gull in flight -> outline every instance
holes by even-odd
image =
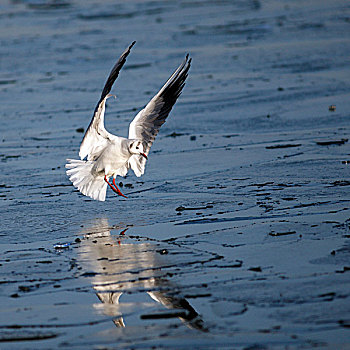
[[[83,194],[99,201],[105,201],[108,185],[117,195],[125,197],[117,186],[115,181],[116,175],[125,177],[130,167],[134,172],[138,178],[144,173],[146,161],[151,147],[160,128],[164,123],[181,92],[185,83],[191,63],[188,54],[183,62],[171,76],[160,90],[136,116],[130,124],[128,138],[117,136],[109,133],[104,126],[105,101],[111,96],[110,91],[135,42],[135,40],[122,54],[112,70],[106,82],[99,101],[95,109],[92,119],[81,144],[79,154],[80,160],[67,159],[67,175],[75,187]],[[112,183],[108,180],[113,177]]]

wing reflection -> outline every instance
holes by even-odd
[[[154,300],[149,299],[153,306],[155,300],[167,309],[139,315],[141,319],[168,319],[179,318],[186,326],[203,331],[207,331],[200,316],[185,298],[178,295],[179,288],[164,277],[166,273],[161,270],[171,265],[167,258],[165,250],[160,250],[158,244],[139,242],[134,238],[130,244],[130,239],[124,236],[125,229],[120,235],[111,235],[111,229],[117,229],[113,227],[109,227],[107,219],[99,219],[85,236],[81,246],[81,256],[83,261],[93,269],[93,286],[99,299],[102,303],[102,312],[106,315],[113,317],[113,321],[117,327],[125,327],[123,303],[119,301],[123,294],[129,294],[145,292]]]

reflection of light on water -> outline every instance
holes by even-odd
[[[138,310],[143,312],[155,306],[154,301],[168,309],[139,315],[142,320],[149,320],[179,318],[189,327],[204,330],[202,320],[198,314],[185,298],[173,295],[179,288],[163,277],[162,267],[168,265],[166,256],[158,253],[159,247],[154,244],[146,243],[125,243],[127,237],[111,235],[107,219],[100,219],[92,225],[81,244],[81,253],[82,263],[88,265],[94,275],[92,283],[98,297],[102,304],[94,305],[97,310],[108,316],[113,317],[113,321],[117,327],[126,327],[124,317]],[[150,296],[149,302],[124,303],[119,300],[123,294],[133,294],[141,292]]]

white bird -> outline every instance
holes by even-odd
[[[160,90],[136,116],[130,124],[128,138],[117,136],[110,133],[104,127],[105,102],[110,96],[111,88],[135,43],[135,40],[123,53],[113,68],[106,82],[99,101],[95,109],[93,117],[81,143],[79,154],[80,160],[67,159],[67,174],[75,187],[83,194],[97,200],[105,201],[107,186],[110,186],[113,191],[119,195],[125,197],[118,188],[115,181],[116,175],[125,176],[131,167],[135,174],[138,178],[144,173],[146,161],[151,147],[160,128],[164,123],[181,92],[185,84],[191,62],[187,54],[185,59]],[[113,184],[108,181],[113,176]]]

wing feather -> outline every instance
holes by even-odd
[[[156,95],[151,100],[136,116],[129,126],[129,139],[137,139],[142,141],[144,145],[144,152],[147,156],[161,126],[165,123],[166,119],[181,93],[185,84],[191,64],[191,60],[188,54],[183,62],[175,71]],[[129,164],[137,176],[141,176],[144,172],[146,160],[144,157],[134,155],[130,159]]]
[[[112,69],[110,74],[107,79],[105,84],[99,101],[95,109],[94,114],[81,144],[79,154],[80,158],[84,159],[86,156],[88,160],[94,160],[106,146],[108,143],[114,136],[107,131],[104,126],[104,121],[105,107],[106,99],[111,95],[108,95],[113,85],[119,74],[119,72],[125,63],[126,59],[135,43],[134,40],[122,54]]]

